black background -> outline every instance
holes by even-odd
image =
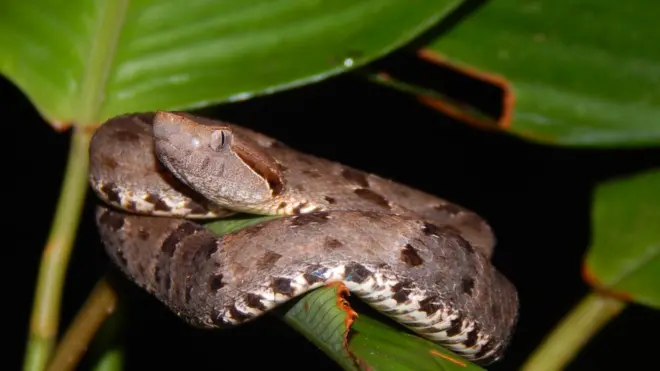
[[[518,287],[522,307],[519,324],[506,358],[489,369],[496,370],[516,370],[558,320],[589,291],[580,276],[582,260],[590,239],[590,208],[592,191],[596,182],[660,164],[659,150],[577,150],[538,145],[506,135],[474,129],[421,105],[409,97],[350,75],[344,75],[318,84],[244,102],[217,107],[206,114],[253,128],[278,138],[296,148],[393,179],[449,199],[477,211],[491,223],[499,239],[493,263]],[[5,340],[11,344],[12,369],[17,369],[22,361],[38,264],[55,207],[67,153],[69,134],[57,134],[42,120],[26,97],[9,82],[0,80],[2,98],[5,145],[3,181],[12,185],[2,206],[12,224],[5,230],[4,257],[5,292],[3,296]],[[153,299],[118,277],[119,286],[126,303],[125,332],[127,369],[190,369],[219,370],[237,367],[252,369],[278,368],[332,370],[338,367],[326,356],[276,318],[264,318],[234,330],[211,332],[190,328]],[[570,370],[632,369],[654,363],[660,324],[660,314],[633,304],[596,336],[571,365]],[[89,193],[66,284],[62,317],[64,330],[97,280],[110,267],[93,224],[94,195]],[[87,370],[91,365],[86,361],[80,367]]]

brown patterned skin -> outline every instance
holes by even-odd
[[[112,205],[137,213],[178,216],[190,218],[211,218],[231,214],[229,210],[253,213],[289,215],[317,210],[360,210],[392,213],[425,219],[431,222],[453,225],[460,229],[464,238],[489,257],[496,240],[488,223],[475,213],[454,203],[401,184],[334,162],[299,152],[272,138],[239,126],[182,113],[161,112],[121,116],[107,122],[98,129],[90,145],[90,178],[92,187],[100,198]],[[231,144],[226,146],[229,157],[211,150],[207,144],[213,133],[219,130],[232,137]],[[227,191],[232,197],[219,197],[218,184],[243,189],[250,187],[249,195],[260,194],[262,199],[251,202],[240,202],[235,195],[240,191]],[[192,149],[189,143],[194,135],[202,143],[198,149]],[[155,144],[152,135],[152,125],[156,127]],[[183,183],[189,186],[204,197],[192,192]],[[170,205],[184,205],[175,208]],[[234,160],[221,162],[227,158]],[[180,150],[173,149],[176,144]]]
[[[219,327],[243,323],[288,300],[323,284],[342,281],[361,299],[416,332],[482,364],[500,358],[516,323],[518,304],[516,289],[488,262],[495,242],[487,223],[469,210],[403,185],[332,162],[297,152],[277,141],[241,127],[179,113],[162,113],[121,116],[101,126],[92,141],[90,182],[98,195],[104,200],[133,214],[98,207],[97,220],[102,239],[113,261],[136,282],[194,326]],[[152,214],[194,218],[212,218],[236,211],[291,215],[258,224],[220,238],[193,222],[182,219],[147,216]]]

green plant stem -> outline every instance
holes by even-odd
[[[104,322],[115,310],[117,299],[114,289],[104,280],[99,281],[83,306],[76,316],[66,333],[60,342],[51,361],[48,366],[48,371],[65,371],[74,370],[87,349],[94,336]]]
[[[53,222],[47,242],[43,251],[38,276],[31,318],[30,331],[23,367],[24,371],[41,371],[45,368],[53,349],[57,334],[59,322],[60,305],[67,268],[72,248],[76,235],[88,185],[88,146],[93,131],[74,126],[64,179]]]
[[[117,348],[113,348],[103,355],[103,356],[95,366],[94,365],[93,371],[119,371],[123,370],[124,358],[122,350]]]
[[[586,343],[626,307],[626,302],[607,296],[592,292],[582,299],[546,338],[530,357],[520,370],[525,371],[546,371],[563,370],[568,363],[575,357]]]

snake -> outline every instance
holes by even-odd
[[[494,232],[486,220],[463,206],[383,177],[297,150],[280,141],[243,126],[183,112],[157,111],[126,114],[109,119],[96,129],[89,146],[89,183],[103,203],[98,205],[95,217],[101,240],[110,259],[127,277],[192,326],[215,329],[237,326],[258,318],[277,307],[316,288],[341,282],[349,291],[370,306],[419,335],[477,363],[486,365],[501,359],[510,342],[518,318],[519,300],[515,286],[490,262],[496,241]],[[221,236],[203,227],[203,222],[242,213],[278,216]],[[329,130],[322,135],[351,135]]]

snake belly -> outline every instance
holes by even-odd
[[[469,211],[429,195],[433,205],[444,205],[455,213],[429,214],[420,201],[388,202],[388,208],[358,195],[354,190],[373,183],[380,194],[386,194],[388,184],[381,178],[357,172],[343,178],[342,183],[317,183],[287,178],[285,169],[341,175],[347,168],[337,164],[304,157],[309,163],[304,167],[282,156],[266,157],[269,153],[253,155],[272,160],[277,171],[264,186],[271,187],[275,178],[279,194],[287,205],[304,200],[283,217],[259,223],[220,238],[189,218],[211,218],[235,213],[225,203],[221,206],[189,190],[190,180],[179,174],[173,177],[159,161],[158,150],[149,140],[152,114],[125,116],[109,121],[98,130],[90,148],[91,166],[90,181],[97,194],[116,209],[99,206],[96,219],[102,240],[110,257],[126,275],[189,323],[198,327],[215,328],[237,325],[254,319],[280,304],[325,284],[341,281],[353,293],[371,306],[420,335],[450,349],[475,362],[487,364],[500,358],[508,344],[517,319],[518,301],[515,287],[493,267],[489,260],[492,249],[482,231],[489,233]],[[275,142],[256,133],[252,143],[268,148]],[[414,196],[416,191],[393,184],[392,189],[407,191]],[[297,184],[312,188],[306,193]],[[253,172],[261,176],[266,172],[262,169]]]

